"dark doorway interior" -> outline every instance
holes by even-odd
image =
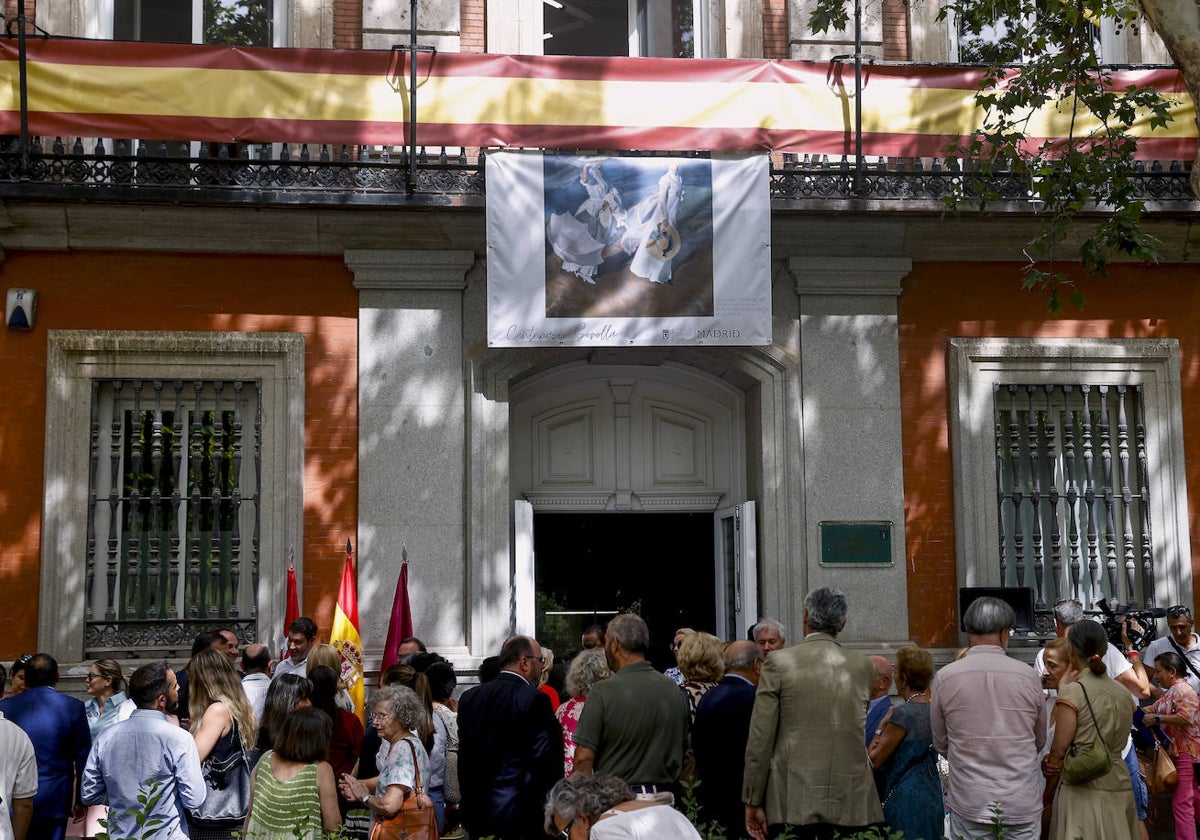
[[[605,623],[615,611],[635,610],[647,621],[650,631],[651,661],[660,670],[675,664],[669,647],[676,627],[687,626],[713,633],[715,623],[713,517],[707,513],[560,514],[548,513],[534,515],[534,539],[538,640],[554,649],[557,661],[564,661],[579,651],[582,629],[593,623]]]

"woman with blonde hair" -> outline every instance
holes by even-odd
[[[190,683],[189,710],[191,718],[191,729],[202,764],[211,757],[213,765],[238,764],[233,760],[253,748],[257,737],[258,723],[235,671],[227,656],[213,647],[198,652],[188,664]],[[222,819],[204,819],[188,813],[189,830],[192,840],[232,840],[233,832],[241,828],[245,817],[245,812]],[[205,777],[210,790],[224,782]]]
[[[685,638],[677,654],[677,660],[684,680],[681,685],[688,699],[690,719],[694,722],[697,707],[704,694],[718,683],[724,676],[724,655],[722,643],[716,636],[705,632],[695,632]]]
[[[695,630],[689,627],[684,627],[676,630],[671,646],[672,655],[678,663],[679,652],[685,639],[691,635],[695,634]],[[664,671],[664,675],[671,679],[678,685],[682,685],[684,678],[680,668],[678,664]]]
[[[335,699],[338,707],[349,712],[355,712],[354,702],[345,684],[341,679],[342,669],[342,657],[334,646],[327,644],[318,644],[311,648],[307,662],[307,667],[310,672],[312,668],[323,666],[331,668],[338,677],[337,693]]]
[[[536,687],[550,699],[552,711],[556,711],[562,702],[556,689],[548,683],[554,663],[554,653],[552,649],[542,645],[543,669]]]

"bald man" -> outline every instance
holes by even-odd
[[[867,714],[865,731],[866,743],[868,748],[888,709],[891,705],[890,693],[893,676],[893,666],[885,657],[873,655],[869,657],[875,668],[875,673],[871,688],[870,701]]]
[[[256,717],[261,719],[266,697],[270,684],[271,658],[270,650],[264,645],[259,643],[248,644],[242,651],[241,662],[243,674],[242,685],[247,698],[255,712]]]

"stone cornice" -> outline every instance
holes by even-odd
[[[795,280],[796,294],[801,295],[846,295],[898,297],[902,289],[901,280],[912,270],[912,260],[907,257],[790,257],[787,265]]]
[[[447,290],[460,291],[466,288],[466,272],[475,264],[475,253],[468,250],[347,250],[344,255],[345,264],[354,274],[354,286],[359,290]]]

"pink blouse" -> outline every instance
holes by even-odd
[[[555,714],[561,726],[563,734],[564,776],[570,776],[573,772],[576,745],[572,737],[578,723],[586,697],[570,698],[558,707]]]
[[[1194,758],[1200,758],[1200,702],[1194,689],[1183,679],[1177,679],[1167,692],[1148,708],[1156,715],[1181,715],[1190,722],[1185,726],[1163,723],[1162,727],[1173,741],[1172,755],[1186,754]]]

